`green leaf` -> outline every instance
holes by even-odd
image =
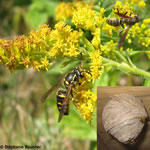
[[[46,0],[41,0],[43,1],[38,0],[34,0],[32,4],[29,8],[29,10],[26,15],[25,17],[26,19],[27,24],[28,24],[31,28],[36,29],[41,25],[47,23],[49,17],[52,17],[55,21],[56,16],[55,15],[55,9],[58,4],[58,2]]]
[[[35,10],[37,9],[32,9],[34,10],[29,11],[26,16],[26,21],[29,26],[34,29],[36,29],[41,25],[46,23],[48,18],[48,14],[44,12],[40,11],[42,12]]]

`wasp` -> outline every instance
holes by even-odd
[[[122,21],[121,22],[126,24],[127,25],[131,26],[138,22],[139,22],[139,16],[137,15],[131,16],[132,14],[131,12],[129,16],[126,15],[127,13],[128,12],[122,13],[121,14],[117,8],[117,12],[114,13],[117,14],[119,16],[120,16]]]
[[[64,81],[65,90],[63,89],[59,89],[56,96],[57,102],[57,107],[59,112],[60,112],[58,120],[59,123],[61,121],[64,115],[69,115],[69,107],[70,95],[71,95],[73,99],[73,95],[72,90],[76,85],[80,85],[80,79],[84,77],[84,71],[82,66],[81,65],[77,67],[73,70],[73,71],[69,73],[65,76]],[[55,89],[59,86],[61,82],[58,83],[47,91],[43,96],[42,99],[42,101],[45,101],[46,99],[54,90]]]
[[[122,46],[125,39],[127,35],[129,30],[135,23],[139,22],[139,16],[137,15],[131,16],[132,14],[131,12],[129,16],[127,16],[127,12],[123,13],[120,13],[118,9],[118,7],[116,10],[118,11],[114,13],[120,17],[120,19],[116,18],[107,18],[106,22],[110,25],[113,26],[122,26],[123,30],[124,28],[124,24],[128,25],[128,28],[125,29],[125,31],[118,44],[118,48],[120,48]],[[115,8],[113,9],[115,10]]]
[[[116,10],[118,11],[114,13],[120,17],[120,19],[116,18],[107,18],[106,22],[110,25],[112,26],[116,26],[114,27],[119,26],[121,25],[124,29],[124,24],[131,26],[138,22],[139,22],[139,16],[137,15],[131,16],[132,14],[131,12],[129,16],[125,15],[127,14],[127,12],[123,13],[120,13],[118,9],[118,7]],[[113,9],[115,10],[115,8]]]

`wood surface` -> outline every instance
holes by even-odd
[[[102,112],[105,105],[110,99],[111,96],[117,94],[125,93],[133,95],[136,97],[140,97],[143,102],[147,111],[149,116],[150,116],[150,87],[134,86],[126,86],[112,87],[108,86],[110,87],[98,87],[97,92],[98,99],[97,106],[97,143],[98,147],[97,150],[150,150],[150,122],[147,122],[144,127],[141,133],[138,137],[135,145],[126,145],[119,142],[114,138],[111,135],[107,134],[103,126],[102,121]]]

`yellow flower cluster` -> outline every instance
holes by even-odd
[[[144,0],[128,0],[129,3],[134,4],[139,4],[137,5],[141,8],[144,8],[146,4],[145,4]]]
[[[101,54],[99,50],[94,50],[96,51],[92,51],[89,55],[91,55],[89,57],[91,61],[90,65],[90,69],[93,79],[99,79],[101,73],[102,67],[102,59]]]
[[[0,40],[0,62],[4,64],[12,71],[18,69],[22,69],[32,67],[37,70],[45,69],[48,70],[48,68],[52,65],[51,58],[56,58],[56,56],[63,57],[75,57],[80,53],[79,51],[79,47],[80,39],[82,35],[82,33],[75,30],[73,31],[69,25],[67,25],[63,22],[59,22],[55,25],[55,29],[51,30],[47,25],[43,25],[41,26],[39,31],[36,31],[30,32],[29,36],[18,36],[16,39],[8,41],[4,40]]]
[[[92,10],[91,6],[90,6],[86,4],[84,5],[78,5],[78,6],[75,12],[73,13],[72,22],[77,28],[83,28],[81,29],[89,30],[93,31],[95,29],[95,25],[96,15],[94,10]]]
[[[84,120],[88,120],[88,121],[92,120],[92,115],[94,111],[96,103],[97,98],[95,94],[96,93],[93,93],[91,89],[92,87],[92,78],[90,74],[86,72],[84,73],[84,77],[85,78],[81,79],[80,83],[81,83],[79,86],[72,90],[75,92],[73,92],[75,96],[74,97],[73,102],[76,107],[81,113],[81,116],[82,114]]]
[[[68,3],[70,2],[66,3],[62,2],[63,3],[59,3],[61,4],[57,6],[59,7],[56,8],[56,12],[57,16],[56,14],[56,20],[60,21],[58,20],[64,20],[72,17],[73,13],[73,9],[74,11],[73,7],[73,3]]]
[[[100,36],[101,32],[100,28],[96,28],[94,32],[92,32],[93,38],[91,42],[95,49],[99,49],[100,47],[100,42],[101,44],[100,40]]]
[[[74,102],[74,103],[77,108],[78,109],[79,109],[82,115],[84,120],[88,120],[88,121],[92,120],[92,115],[94,111],[97,98],[95,94],[90,90],[84,90],[80,91],[77,95],[76,93],[76,97],[78,101],[76,102]]]
[[[146,4],[145,4],[144,0],[141,0],[138,4],[138,5],[140,8],[144,8]]]
[[[124,8],[128,8],[129,5],[131,8],[132,9],[134,9],[130,6],[137,5],[141,8],[144,8],[146,5],[144,1],[145,0],[126,0],[122,1],[124,2],[126,6]],[[121,7],[121,2],[119,1],[117,1],[115,5],[118,9],[120,7],[121,9],[122,5]],[[128,10],[129,9],[127,9],[127,10]]]
[[[114,7],[116,9],[112,9],[114,10],[112,11],[117,13],[119,10],[119,13],[124,13],[122,14],[126,13],[127,16],[129,16],[131,15],[129,14],[134,15],[133,12],[133,7],[129,4],[131,3],[126,2],[128,3],[123,4],[119,1],[116,1],[116,3]]]
[[[106,44],[101,46],[101,51],[103,55],[108,57],[109,56],[114,57],[115,56],[114,52],[116,47],[118,43],[113,41],[113,40],[108,41],[110,42],[104,43]]]
[[[61,21],[59,22],[55,25],[55,29],[51,31],[50,39],[53,41],[53,45],[50,51],[50,54],[49,52],[50,57],[62,56],[67,57],[76,57],[80,52],[79,53],[79,48],[80,44],[79,46],[80,39],[82,35],[82,32],[79,32],[75,30],[71,29],[71,26],[65,24],[65,23]]]
[[[11,71],[18,69],[22,69],[30,67],[32,67],[37,70],[44,69],[48,70],[48,67],[53,64],[49,62],[47,56],[47,51],[49,51],[50,45],[49,41],[49,37],[51,32],[50,27],[49,29],[47,25],[42,25],[44,26],[41,26],[39,31],[31,32],[29,36],[30,37],[24,36],[18,36],[16,39],[8,41],[5,40],[0,42],[0,59],[1,63],[5,64]]]
[[[147,47],[149,47],[150,45],[150,31],[149,27],[150,23],[150,18],[146,18],[148,19],[144,19],[142,24],[141,25],[137,24],[136,24],[133,26],[132,27],[130,30],[130,31],[127,37],[128,39],[128,43],[131,43],[132,40],[130,39],[135,38],[139,39],[138,40],[138,44],[139,42],[142,46]]]
[[[72,17],[71,23],[72,22],[76,27],[77,28],[86,30],[90,30],[93,37],[92,43],[95,48],[98,48],[100,45],[100,29],[103,23],[104,23],[104,19],[102,17],[104,13],[104,9],[102,8],[101,8],[99,13],[92,9],[92,5],[87,4],[83,2],[76,2],[71,4],[69,3],[61,3],[56,9],[56,18],[58,18],[58,20],[66,19],[70,17]],[[65,12],[68,11],[68,14]],[[67,10],[65,9],[68,8]]]

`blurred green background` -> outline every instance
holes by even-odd
[[[79,113],[75,109],[73,105],[71,104],[69,117],[64,117],[62,121],[59,124],[57,123],[58,113],[56,106],[56,90],[49,98],[44,105],[40,100],[42,96],[47,90],[58,82],[58,78],[63,75],[69,70],[70,70],[76,66],[72,64],[60,70],[60,63],[58,62],[52,69],[47,72],[38,72],[31,69],[17,71],[12,73],[10,73],[6,67],[0,64],[0,145],[10,144],[11,145],[41,145],[44,150],[97,150],[96,143],[96,110],[90,125],[83,121]],[[56,21],[55,10],[56,6],[62,1],[59,0],[0,0],[0,38],[7,39],[11,39],[18,35],[27,34],[32,30],[38,29],[41,24],[49,24],[50,27],[53,27]],[[110,68],[102,74],[100,81],[97,81],[95,86],[108,86],[131,85],[143,85],[144,79],[140,77],[136,77],[119,71],[114,68]],[[137,66],[146,70],[150,67],[150,63],[145,53],[132,53],[131,58],[136,65]],[[105,0],[102,5],[106,10],[106,15],[110,12],[115,1]]]

